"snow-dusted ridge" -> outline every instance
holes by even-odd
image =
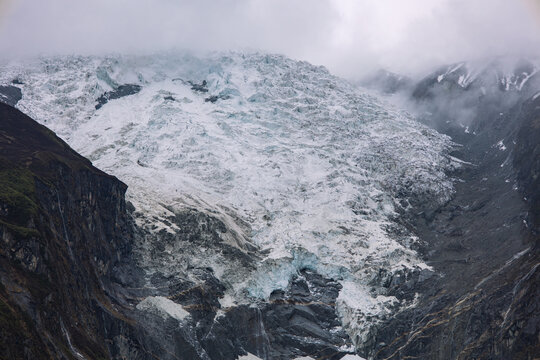
[[[501,57],[491,60],[481,60],[465,62],[461,62],[441,69],[436,76],[436,80],[439,84],[444,81],[449,81],[455,83],[462,88],[467,88],[473,84],[481,88],[485,95],[485,90],[493,85],[503,91],[521,92],[534,78],[537,78],[540,65],[537,60],[528,60],[511,57]]]
[[[376,318],[394,310],[397,300],[370,284],[381,268],[388,272],[427,268],[409,246],[418,240],[394,221],[398,207],[408,209],[407,198],[414,197],[441,203],[448,200],[453,190],[447,171],[460,165],[448,153],[452,145],[450,140],[329,73],[326,69],[276,55],[227,53],[198,58],[183,54],[169,54],[141,57],[74,57],[41,59],[21,64],[3,64],[0,82],[7,83],[16,78],[22,82],[23,98],[18,105],[20,109],[58,133],[75,149],[93,161],[94,165],[116,176],[129,185],[128,198],[135,206],[139,225],[153,232],[163,229],[172,233],[180,229],[166,219],[174,213],[194,209],[219,219],[228,227],[222,241],[246,253],[255,251],[261,258],[254,269],[243,269],[215,249],[186,248],[189,244],[168,244],[159,260],[152,256],[151,243],[137,244],[142,264],[147,270],[186,275],[192,264],[210,266],[227,288],[227,305],[267,298],[273,290],[285,287],[293,274],[306,266],[344,284],[338,300],[339,311],[354,341],[360,342]],[[97,97],[119,85],[128,83],[142,85],[140,93],[111,101],[97,111],[95,107]],[[207,80],[207,92],[194,91],[190,82],[198,83]],[[217,96],[217,102],[204,101],[211,96]]]

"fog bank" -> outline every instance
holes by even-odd
[[[198,51],[221,50],[258,50],[281,53],[296,58],[327,66],[334,73],[351,78],[357,78],[381,67],[410,75],[438,65],[456,61],[501,55],[528,55],[540,49],[539,0],[376,0],[199,0],[195,1],[153,0],[49,0],[45,1],[25,0],[0,0],[0,54],[4,57],[55,54],[145,53],[173,49]]]

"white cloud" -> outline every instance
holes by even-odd
[[[523,53],[540,47],[540,30],[538,26],[538,12],[531,9],[536,0],[512,1],[504,0],[216,0],[47,0],[11,0],[8,5],[0,8],[0,52],[3,56],[49,53],[147,52],[175,48],[198,50],[253,49],[283,53],[289,56],[325,65],[338,74],[349,76],[358,76],[381,66],[402,72],[412,72],[437,64],[484,56],[508,53]],[[7,0],[0,0],[0,4],[6,5]]]

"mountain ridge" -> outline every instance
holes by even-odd
[[[432,288],[417,309],[400,314],[396,319],[388,321],[377,338],[384,342],[399,336],[395,342],[380,347],[377,356],[388,359],[409,356],[447,358],[532,359],[540,352],[533,339],[540,332],[537,320],[538,276],[538,192],[536,187],[538,163],[538,132],[534,125],[537,114],[536,95],[540,87],[535,61],[515,60],[502,69],[499,61],[477,65],[480,71],[473,72],[467,62],[442,67],[396,95],[423,122],[450,136],[461,147],[456,150],[458,156],[472,165],[460,171],[454,199],[425,219],[420,218],[414,222],[420,238],[430,239],[423,252],[425,261],[446,277],[432,284]]]

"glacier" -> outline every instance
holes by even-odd
[[[210,267],[227,289],[220,302],[223,308],[266,301],[274,290],[285,288],[293,275],[306,268],[342,283],[337,306],[343,325],[356,345],[361,344],[376,323],[402,308],[415,305],[389,296],[377,281],[381,273],[430,271],[413,248],[419,240],[399,219],[401,214],[413,209],[412,198],[439,205],[449,200],[453,192],[453,179],[447,174],[461,166],[461,162],[450,155],[454,145],[449,138],[420,123],[407,113],[331,74],[323,67],[270,54],[229,52],[196,56],[185,53],[164,53],[145,56],[77,56],[44,58],[1,64],[0,83],[15,82],[24,92],[18,108],[54,131],[99,168],[116,176],[128,185],[127,199],[133,204],[135,221],[145,234],[135,246],[139,262],[149,279],[157,273],[197,280],[196,267]],[[218,242],[198,243],[167,241],[157,252],[155,245],[164,234],[175,234],[184,230],[171,220],[176,213],[196,212],[225,225]],[[111,100],[97,110],[96,103],[100,96],[125,84],[141,86],[139,93]],[[171,304],[160,298],[147,298],[138,308],[156,311]],[[223,243],[252,259],[249,267],[222,250]],[[186,313],[175,310],[174,316],[183,317]]]

